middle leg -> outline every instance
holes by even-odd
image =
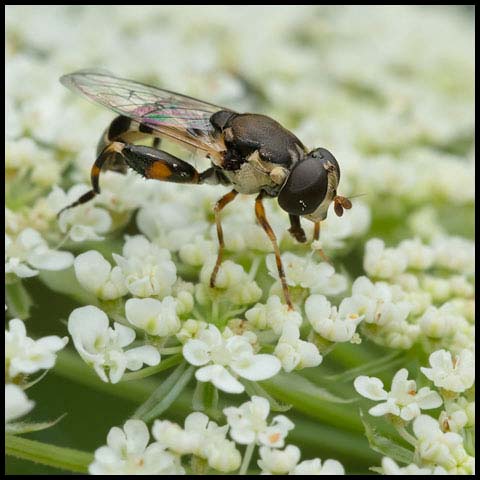
[[[257,219],[264,230],[270,239],[274,249],[278,273],[280,278],[286,303],[288,306],[289,310],[293,310],[288,287],[282,262],[279,248],[277,243],[275,234],[267,220],[264,207],[262,201],[264,195],[261,191],[255,201],[255,211]]]
[[[219,248],[216,263],[212,272],[210,280],[210,287],[214,289],[217,274],[222,261],[223,255],[224,243],[223,234],[223,230],[221,225],[220,214],[221,210],[229,203],[234,200],[238,193],[236,190],[232,190],[217,201],[214,208],[216,226],[217,230],[217,234],[219,243]]]

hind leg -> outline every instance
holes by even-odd
[[[117,142],[112,142],[103,149],[92,167],[91,176],[92,189],[83,195],[77,200],[60,211],[58,215],[67,209],[86,203],[100,193],[99,181],[99,177],[101,170],[104,165],[112,155],[120,155],[127,166],[139,173],[146,179],[153,179],[176,183],[194,184],[207,183],[224,183],[225,180],[214,167],[210,168],[203,172],[199,172],[190,164],[166,152],[150,147],[139,145],[134,145]]]

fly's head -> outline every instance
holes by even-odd
[[[327,150],[323,148],[314,149],[302,159],[295,163],[290,172],[278,195],[278,201],[281,208],[290,214],[304,217],[314,222],[323,221],[327,216],[328,208],[333,200],[335,213],[339,216],[343,215],[343,209],[348,209],[352,206],[350,200],[336,194],[340,178],[340,168],[334,156]]]

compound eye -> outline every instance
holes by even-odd
[[[323,149],[318,149],[311,153],[304,159],[295,164],[290,173],[278,196],[278,201],[281,208],[290,214],[302,216],[313,213],[322,202],[327,194],[328,188],[328,173],[325,167],[326,161],[325,156],[318,154],[318,150],[322,150],[327,151]]]

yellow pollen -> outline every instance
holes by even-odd
[[[408,392],[409,395],[414,396],[416,394],[416,390],[414,389],[410,390]]]
[[[271,443],[275,443],[279,440],[280,436],[280,433],[277,432],[269,436],[269,439]]]

